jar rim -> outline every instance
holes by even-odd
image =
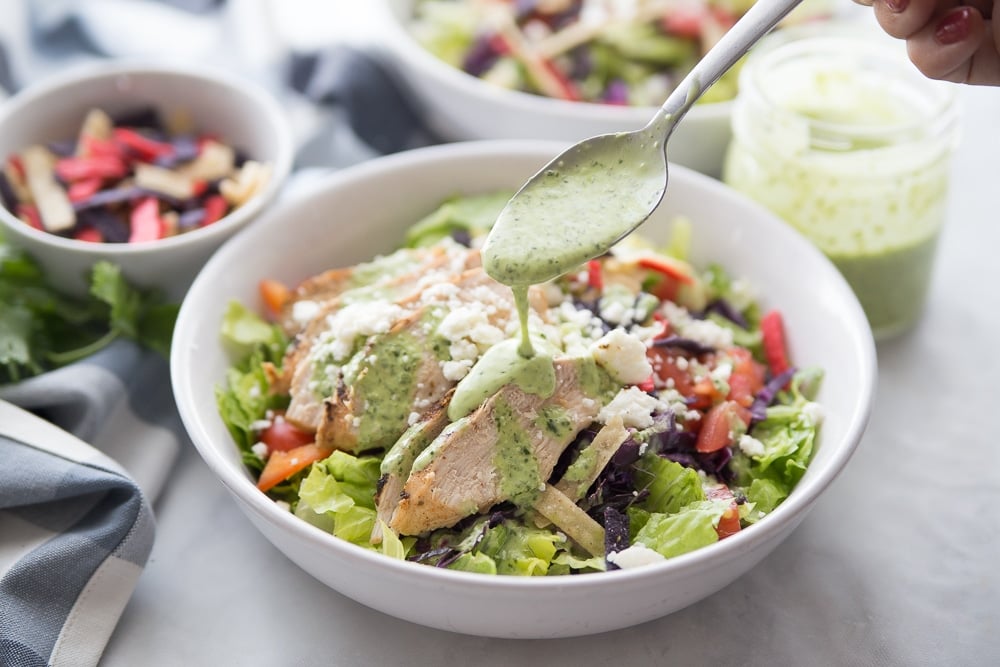
[[[834,33],[828,34],[806,28],[786,30],[770,35],[751,53],[740,74],[740,94],[750,102],[786,116],[807,127],[815,137],[838,137],[855,140],[880,139],[893,144],[948,134],[957,124],[957,92],[953,86],[927,78],[916,69],[901,50],[891,48],[892,44],[867,36]],[[908,96],[921,99],[921,106],[911,119],[891,122],[842,121],[819,118],[787,107],[777,99],[767,80],[776,69],[796,60],[802,62],[810,58],[827,70],[832,70],[834,64],[845,65],[869,76],[882,74],[899,93],[904,87]]]

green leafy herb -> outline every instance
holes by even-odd
[[[61,293],[48,284],[39,266],[26,254],[0,242],[0,344],[0,384],[15,382],[79,360],[96,352],[118,338],[133,340],[167,356],[179,305],[167,303],[159,292],[136,289],[125,280],[117,266],[104,260],[94,265],[90,277],[90,294],[84,298],[75,298]]]

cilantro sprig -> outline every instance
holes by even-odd
[[[0,242],[0,384],[15,382],[76,361],[92,354],[118,338],[134,340],[166,356],[169,352],[171,336],[179,305],[166,302],[158,291],[137,289],[127,282],[116,265],[106,261],[96,262],[90,274],[90,292],[86,298],[77,298],[60,293],[48,284],[40,267],[26,254]]]

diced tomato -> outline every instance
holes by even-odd
[[[717,404],[710,409],[703,419],[696,443],[696,451],[704,453],[714,452],[733,443],[733,435],[740,429],[740,422],[745,427],[749,422],[750,418],[749,411],[733,401],[724,401]]]
[[[140,160],[151,162],[155,159],[173,154],[175,149],[171,144],[165,142],[157,141],[143,135],[135,130],[127,128],[115,128],[113,132],[114,140],[136,155]]]
[[[491,49],[496,53],[502,55],[506,55],[510,53],[511,49],[509,44],[502,34],[496,33],[489,38],[489,44]]]
[[[322,447],[314,443],[309,443],[287,451],[275,451],[270,455],[257,483],[258,490],[266,491],[317,461],[327,458],[332,452],[332,448]]]
[[[268,448],[268,452],[281,451],[288,451],[315,441],[314,435],[303,430],[285,420],[282,415],[278,415],[271,420],[271,425],[260,433],[259,438]]]
[[[760,325],[764,352],[769,366],[773,375],[778,375],[786,371],[790,366],[787,355],[783,321],[781,314],[776,310],[771,310],[762,317]]]
[[[67,196],[71,202],[78,202],[87,199],[95,194],[101,189],[103,181],[99,178],[93,178],[77,181],[70,184],[67,191]]]
[[[279,316],[291,297],[291,290],[282,283],[271,279],[264,279],[259,282],[259,293],[267,309],[269,314],[275,317]]]
[[[676,280],[663,275],[657,277],[657,283],[647,290],[661,301],[675,302],[680,283]]]
[[[651,346],[647,351],[647,356],[652,366],[654,374],[668,385],[672,385],[682,396],[689,397],[694,396],[693,389],[694,383],[689,373],[685,370],[681,370],[676,364],[676,357],[666,350]]]
[[[693,384],[692,392],[696,400],[690,407],[698,409],[706,409],[723,399],[714,382],[709,378],[702,378]]]
[[[688,8],[675,8],[670,10],[661,20],[662,29],[669,35],[685,38],[694,39],[700,39],[703,24],[706,18],[706,12],[704,8],[692,6]]]
[[[694,278],[680,262],[664,256],[646,256],[640,258],[637,263],[639,267],[649,269],[684,284],[694,284]]]
[[[730,389],[727,398],[736,402],[745,407],[749,407],[753,402],[755,395],[763,388],[765,376],[765,368],[754,359],[749,351],[744,348],[733,348],[727,351],[733,362],[733,369],[728,382]]]
[[[159,213],[159,203],[155,197],[147,197],[140,200],[132,210],[130,217],[130,232],[129,243],[147,242],[157,240],[163,237],[164,229]]]
[[[741,527],[740,523],[738,506],[730,489],[725,484],[719,484],[721,485],[705,488],[706,498],[710,500],[730,500],[730,506],[722,516],[716,529],[719,539],[723,539],[740,531]]]
[[[717,24],[727,30],[733,26],[736,22],[737,18],[730,10],[724,7],[716,5],[712,5],[709,9],[710,14]]]
[[[102,243],[104,240],[100,232],[94,227],[87,226],[79,229],[74,233],[74,238],[81,241],[98,243]]]
[[[205,199],[204,205],[205,215],[201,223],[202,227],[212,224],[222,218],[226,213],[228,205],[225,199],[220,195],[213,195]]]
[[[588,261],[588,285],[599,292],[603,292],[603,278],[601,262],[596,259]]]
[[[654,341],[668,337],[672,331],[671,323],[667,320],[665,316],[658,312],[656,312],[653,317],[660,327],[660,331],[653,336]]]
[[[641,391],[646,392],[652,392],[655,388],[655,383],[654,376],[652,373],[647,379],[640,383],[636,385]]]
[[[191,192],[192,196],[196,197],[200,196],[205,193],[208,187],[208,182],[203,179],[195,179],[191,181]]]

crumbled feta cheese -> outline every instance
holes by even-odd
[[[815,402],[807,402],[802,409],[802,414],[812,425],[817,426],[822,422],[825,415],[825,413],[822,406]]]
[[[619,391],[612,401],[602,408],[598,413],[597,420],[602,423],[606,423],[616,415],[621,417],[626,427],[647,428],[653,424],[652,413],[658,411],[662,412],[667,410],[668,406],[658,399],[642,391],[636,387],[628,387]]]
[[[319,337],[309,356],[314,359],[324,359],[343,360],[351,354],[356,338],[360,336],[364,337],[389,331],[392,325],[406,314],[405,310],[397,304],[376,301],[349,304],[327,317],[327,328]]]
[[[266,444],[262,442],[256,442],[251,446],[251,450],[256,456],[262,460],[266,460],[268,455],[268,448]]]
[[[656,563],[666,559],[655,550],[651,549],[640,543],[635,543],[623,550],[616,552],[608,552],[606,557],[608,562],[616,565],[622,569],[628,569]]]
[[[766,449],[762,442],[748,434],[743,434],[738,441],[738,445],[741,451],[746,455],[750,457],[755,457],[764,456]]]
[[[716,368],[711,371],[711,377],[713,381],[722,382],[727,382],[731,376],[733,369],[733,365],[728,362],[721,362]]]
[[[275,500],[275,505],[280,509],[287,512],[291,512],[291,506],[288,502],[281,500]]]
[[[250,423],[249,428],[252,431],[262,431],[272,426],[272,420],[268,419],[259,419],[261,420],[256,420]]]
[[[689,363],[688,359],[685,357],[679,356],[674,359],[674,362],[677,368],[682,371],[686,371],[688,369]]]
[[[613,329],[591,346],[591,353],[596,362],[607,371],[613,380],[625,384],[638,384],[649,378],[653,371],[651,365],[646,356],[646,346],[642,341],[620,329]]]
[[[317,302],[310,300],[299,300],[294,303],[292,307],[292,318],[299,326],[304,326],[317,316],[320,310],[320,306]]]
[[[459,360],[457,361],[445,361],[441,363],[442,373],[446,379],[456,382],[461,380],[466,376],[473,365],[473,361],[469,360]]]
[[[248,395],[253,398],[258,398],[261,394],[261,390],[259,385],[253,385],[248,391]]]
[[[733,334],[731,330],[723,327],[709,320],[700,320],[692,319],[680,328],[680,335],[706,346],[720,349],[732,346],[733,342]]]
[[[420,419],[420,412],[412,412],[408,416],[407,423],[410,427],[417,423]]]

